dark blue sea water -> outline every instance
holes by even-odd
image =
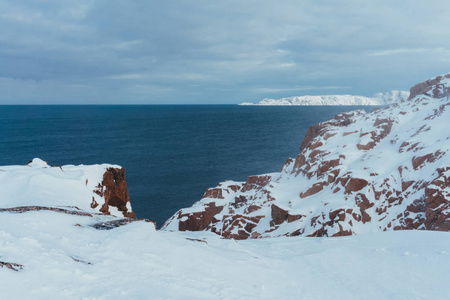
[[[297,156],[302,138],[310,125],[326,120],[340,112],[362,108],[353,106],[327,107],[259,107],[227,105],[185,106],[0,106],[0,165],[25,164],[34,157],[42,158],[52,165],[111,163],[118,164],[126,168],[126,175],[133,208],[138,217],[153,219],[159,226],[180,208],[189,206],[201,198],[206,188],[216,186],[219,182],[229,179],[243,181],[249,175],[279,171],[287,158]]]

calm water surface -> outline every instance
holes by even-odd
[[[34,157],[42,158],[52,165],[112,163],[125,167],[133,209],[138,217],[154,219],[159,226],[180,208],[189,206],[200,199],[207,187],[214,187],[220,182],[228,179],[243,181],[250,175],[279,171],[286,159],[298,155],[301,141],[309,126],[315,123],[324,121],[341,112],[363,108],[354,106],[326,107],[256,107],[229,105],[201,105],[175,106],[0,106],[0,165],[25,164]]]

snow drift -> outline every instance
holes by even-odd
[[[99,230],[91,226],[96,221],[114,217],[101,215],[92,217],[62,214],[56,212],[41,211],[18,214],[0,213],[0,260],[13,266],[18,271],[0,266],[0,280],[2,284],[2,299],[97,299],[101,300],[120,299],[255,299],[444,299],[450,292],[450,287],[447,283],[450,275],[450,240],[446,232],[385,232],[341,238],[281,238],[248,240],[236,242],[207,232],[170,232],[156,231],[151,223],[141,221],[108,230]]]
[[[450,103],[449,99],[450,73],[418,84],[411,88],[409,100],[367,113],[363,110],[340,114],[328,121],[310,127],[300,147],[301,153],[294,159],[288,159],[279,173],[250,176],[246,182],[225,181],[214,188],[208,189],[201,200],[189,208],[182,209],[166,222],[162,229],[177,231],[210,231],[227,238],[241,239],[283,236],[337,236],[357,234],[368,232],[407,229],[450,230],[450,130]]]

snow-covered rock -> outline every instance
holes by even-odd
[[[26,165],[18,166],[0,166],[0,188],[1,194],[0,209],[21,207],[25,206],[36,211],[39,207],[73,209],[89,213],[101,213],[134,218],[125,177],[125,171],[121,166],[108,164],[96,165],[82,165],[78,166],[70,165],[52,167],[39,158],[35,158]]]
[[[266,98],[255,104],[254,103],[246,102],[239,104],[244,106],[248,105],[271,106],[328,106],[351,105],[366,105],[371,106],[380,105],[384,105],[401,102],[402,100],[406,100],[409,96],[409,92],[403,91],[394,91],[396,90],[384,93],[377,93],[370,97],[347,95],[332,95],[308,96],[310,95],[289,97],[278,99],[272,99]]]
[[[166,230],[207,230],[227,238],[241,239],[283,236],[334,236],[358,234],[368,232],[407,229],[450,230],[450,129],[450,73],[419,84],[411,88],[411,98],[369,113],[362,110],[340,114],[328,121],[311,126],[302,142],[299,155],[294,159],[288,159],[282,168],[281,172],[248,177],[246,182],[227,181],[212,189],[208,189],[202,199],[191,207],[179,211],[162,226]]]

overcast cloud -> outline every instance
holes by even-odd
[[[89,0],[6,1],[0,0],[0,104],[108,104],[237,103],[245,101],[255,102],[267,97],[274,98],[310,94],[354,94],[367,96],[394,89],[406,90],[415,83],[439,74],[450,72],[450,1],[440,1],[322,1],[318,0],[304,1],[215,1],[207,0],[177,1],[131,0],[123,1]]]

